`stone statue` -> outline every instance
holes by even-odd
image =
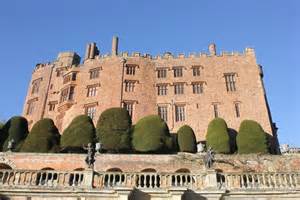
[[[15,144],[15,143],[14,139],[12,139],[8,141],[7,148],[9,152],[13,151]]]
[[[93,167],[95,160],[95,149],[92,143],[88,143],[88,146],[87,147],[83,147],[83,149],[87,150],[87,156],[85,160],[85,161],[88,166],[88,168],[93,168]]]
[[[198,144],[197,145],[197,152],[200,153],[204,152],[204,144],[200,143]]]
[[[212,167],[214,160],[214,153],[211,147],[208,147],[206,154],[204,157],[205,168],[206,167],[208,169],[212,168]]]

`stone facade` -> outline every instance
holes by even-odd
[[[152,114],[160,114],[168,124],[171,132],[176,132],[181,125],[188,124],[194,129],[198,141],[205,140],[206,129],[210,121],[217,116],[224,118],[230,127],[237,130],[242,120],[247,119],[257,120],[268,134],[276,136],[276,129],[272,121],[267,101],[262,78],[263,74],[261,67],[257,63],[254,50],[247,47],[243,53],[229,53],[223,52],[217,54],[215,44],[209,45],[209,53],[191,54],[187,56],[180,54],[175,56],[170,53],[153,57],[147,54],[143,55],[139,53],[118,53],[118,38],[113,38],[112,53],[108,55],[101,55],[95,43],[88,44],[84,61],[80,64],[80,58],[76,53],[64,52],[59,54],[57,60],[50,63],[38,64],[33,71],[24,107],[23,114],[29,121],[30,126],[41,118],[52,118],[61,132],[66,128],[75,116],[85,113],[93,117],[95,123],[102,112],[107,108],[125,106],[131,113],[134,124],[142,117]],[[277,138],[272,142],[276,143]]]

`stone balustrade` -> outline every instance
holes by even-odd
[[[125,187],[133,187],[141,189],[150,188],[160,188],[181,187],[185,187],[191,189],[200,189],[204,188],[205,174],[175,173],[167,173],[145,172],[134,173],[112,172],[106,172],[102,173],[96,173],[95,176],[94,184],[96,188],[102,188]]]
[[[274,173],[270,172],[264,173],[218,173],[217,176],[218,188],[223,188],[228,190],[245,189],[249,190],[250,189],[258,190],[271,189],[292,189],[296,188],[300,189],[300,173],[298,172],[292,173],[294,172],[281,172],[283,173],[278,172]]]
[[[79,187],[83,186],[84,174],[83,172],[79,171],[68,172],[66,171],[42,170],[0,170],[0,186],[6,186],[31,187]]]
[[[217,190],[226,190],[230,191],[239,190],[248,190],[285,189],[293,189],[300,190],[300,172],[295,172],[273,173],[269,172],[263,173],[227,173],[205,172],[196,174],[190,173],[177,173],[143,172],[132,173],[120,172],[95,172],[90,170],[82,171],[66,171],[44,170],[0,170],[0,188],[2,187],[39,188],[76,188],[80,189],[85,188],[96,190],[120,188],[155,189],[160,188],[164,189],[173,188],[184,188],[192,190],[202,190],[211,187]]]

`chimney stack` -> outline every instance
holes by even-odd
[[[111,52],[112,56],[117,56],[118,54],[118,37],[114,36],[113,35],[112,44],[112,48]]]
[[[85,59],[85,60],[90,59],[94,59],[95,57],[95,56],[99,55],[99,51],[97,47],[95,42],[91,43],[89,43],[86,48]]]
[[[216,55],[216,45],[213,43],[209,45],[209,51],[210,55]]]

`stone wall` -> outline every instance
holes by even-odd
[[[180,153],[178,154],[165,155],[141,154],[96,154],[95,171],[105,171],[116,170],[118,169],[124,172],[138,172],[145,171],[168,172],[189,171],[195,173],[203,172],[204,168],[203,161],[203,155],[199,154]],[[300,171],[300,154],[296,154],[280,156],[270,155],[254,155],[216,155],[216,161],[214,167],[217,171],[224,172],[296,172]],[[51,168],[57,170],[78,170],[86,168],[85,160],[86,154],[53,154],[31,153],[0,153],[0,164],[6,164],[15,169],[27,169],[38,170],[46,168]]]

